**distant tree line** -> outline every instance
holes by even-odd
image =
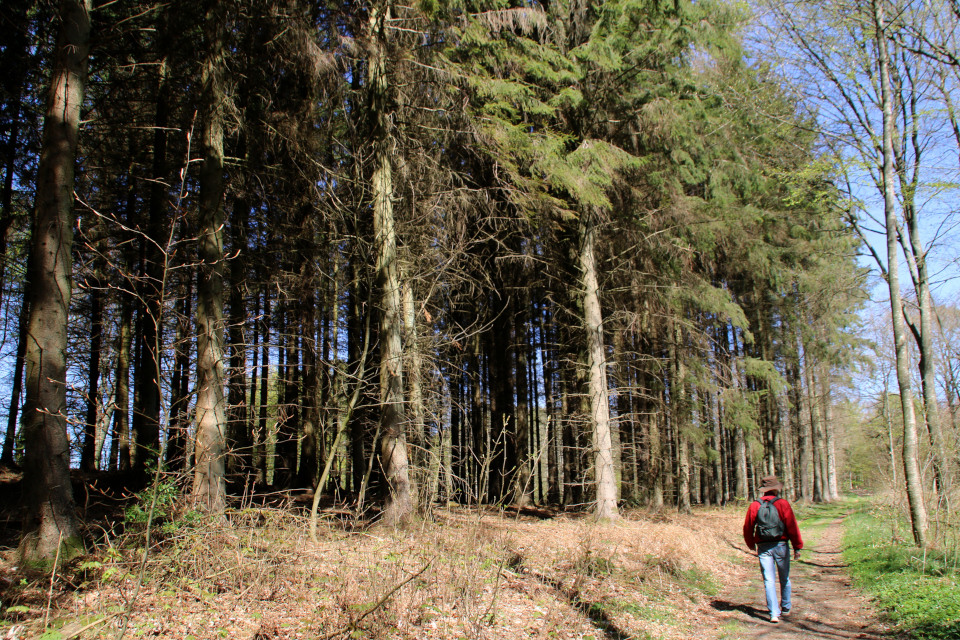
[[[147,486],[158,471],[190,474],[195,507],[217,512],[243,492],[314,488],[359,507],[374,502],[385,522],[404,523],[436,500],[524,507],[539,504],[594,508],[598,518],[613,519],[623,503],[682,510],[750,497],[761,475],[779,474],[791,498],[830,500],[839,494],[830,396],[835,373],[851,358],[856,311],[864,296],[855,235],[809,116],[767,67],[746,62],[737,34],[746,17],[724,2],[621,0],[524,3],[453,1],[325,3],[312,0],[214,0],[91,4],[91,0],[6,0],[2,7],[2,289],[12,396],[1,461],[23,464],[27,494],[22,551],[26,557],[50,557],[77,537],[69,469],[126,472],[132,486]]]

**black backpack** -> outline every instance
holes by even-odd
[[[785,526],[782,521],[776,508],[775,503],[782,498],[776,498],[772,500],[757,500],[760,504],[755,521],[755,536],[758,541],[763,542],[767,542],[781,539],[785,532]]]

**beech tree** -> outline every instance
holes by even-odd
[[[916,542],[922,545],[925,514],[919,482],[918,434],[912,409],[911,355],[902,342],[910,331],[918,346],[924,422],[934,453],[935,486],[941,496],[951,484],[952,466],[945,444],[934,375],[932,289],[930,266],[941,237],[927,232],[920,218],[922,210],[932,208],[942,196],[943,177],[955,171],[951,163],[947,166],[931,151],[949,140],[942,135],[951,111],[942,91],[943,63],[918,51],[925,45],[917,29],[935,25],[943,15],[943,5],[929,6],[930,14],[880,0],[866,4],[833,5],[826,14],[821,7],[799,3],[774,11],[798,57],[793,62],[815,95],[810,100],[821,105],[820,124],[828,133],[826,139],[843,166],[850,200],[850,219],[887,282],[893,304],[892,329],[898,355],[898,377],[903,404],[905,473]],[[863,192],[852,187],[862,176],[875,186],[884,215],[873,215],[870,201],[864,202]],[[912,296],[901,293],[899,268],[902,253],[913,287]],[[821,24],[815,30],[807,27],[801,17],[816,9]],[[870,244],[879,228],[888,243],[885,251]],[[921,14],[930,15],[909,27],[904,26]],[[934,196],[924,203],[922,194],[930,193],[932,184]],[[917,321],[911,311],[915,300]]]

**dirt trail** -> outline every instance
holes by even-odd
[[[900,637],[881,621],[867,598],[853,588],[841,557],[842,518],[829,524],[813,544],[807,543],[800,560],[791,562],[792,612],[778,624],[770,624],[757,558],[741,546],[743,560],[738,567],[739,573],[724,592],[710,604],[723,619],[717,638],[783,640],[801,638],[848,638],[889,640]]]

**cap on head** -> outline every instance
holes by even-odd
[[[761,494],[771,493],[770,492],[782,490],[784,486],[775,475],[765,477],[761,479],[761,485],[759,489]]]

